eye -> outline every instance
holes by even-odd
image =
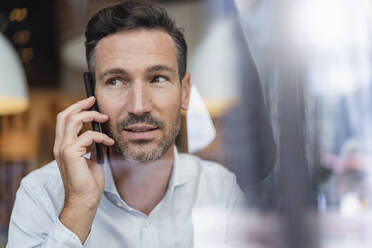
[[[122,80],[118,78],[116,78],[108,80],[107,84],[110,86],[119,86],[123,84],[124,84],[123,80]]]
[[[168,81],[167,78],[166,78],[162,76],[158,75],[159,76],[155,76],[151,81],[153,83],[162,83]]]

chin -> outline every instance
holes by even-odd
[[[156,151],[152,151],[140,152],[136,152],[129,154],[128,153],[126,157],[125,155],[125,160],[135,163],[147,163],[156,161],[162,158],[163,156],[163,154]]]
[[[166,152],[164,149],[165,147],[161,146],[158,142],[154,142],[154,140],[138,140],[135,142],[132,141],[121,143],[118,148],[120,153],[124,159],[130,162],[139,163],[153,162],[162,158]]]

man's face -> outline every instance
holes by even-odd
[[[104,38],[98,42],[95,52],[95,71],[96,87],[95,92],[100,111],[109,116],[109,122],[102,127],[114,138],[116,151],[122,154],[126,160],[144,162],[157,160],[165,154],[173,144],[180,128],[180,110],[188,108],[190,81],[189,73],[185,76],[181,85],[179,78],[175,44],[172,39],[166,32],[159,30],[140,30],[119,32]]]

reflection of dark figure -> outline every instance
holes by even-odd
[[[224,117],[222,121],[222,133],[224,148],[224,152],[226,156],[226,164],[230,165],[232,170],[236,173],[238,181],[243,190],[247,196],[258,204],[256,195],[251,193],[252,188],[256,188],[259,191],[265,190],[263,185],[258,183],[262,181],[273,170],[275,162],[275,145],[271,126],[265,106],[257,70],[253,62],[250,52],[242,34],[239,25],[236,25],[236,44],[231,45],[238,47],[241,55],[239,59],[240,63],[242,98],[238,106],[231,109]],[[268,197],[268,194],[260,194],[260,197]],[[251,187],[254,183],[257,187]],[[265,181],[263,184],[267,186]]]

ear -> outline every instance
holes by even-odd
[[[186,73],[183,79],[182,80],[182,97],[181,108],[183,111],[187,111],[189,105],[190,97],[190,77],[191,79],[190,73]]]

